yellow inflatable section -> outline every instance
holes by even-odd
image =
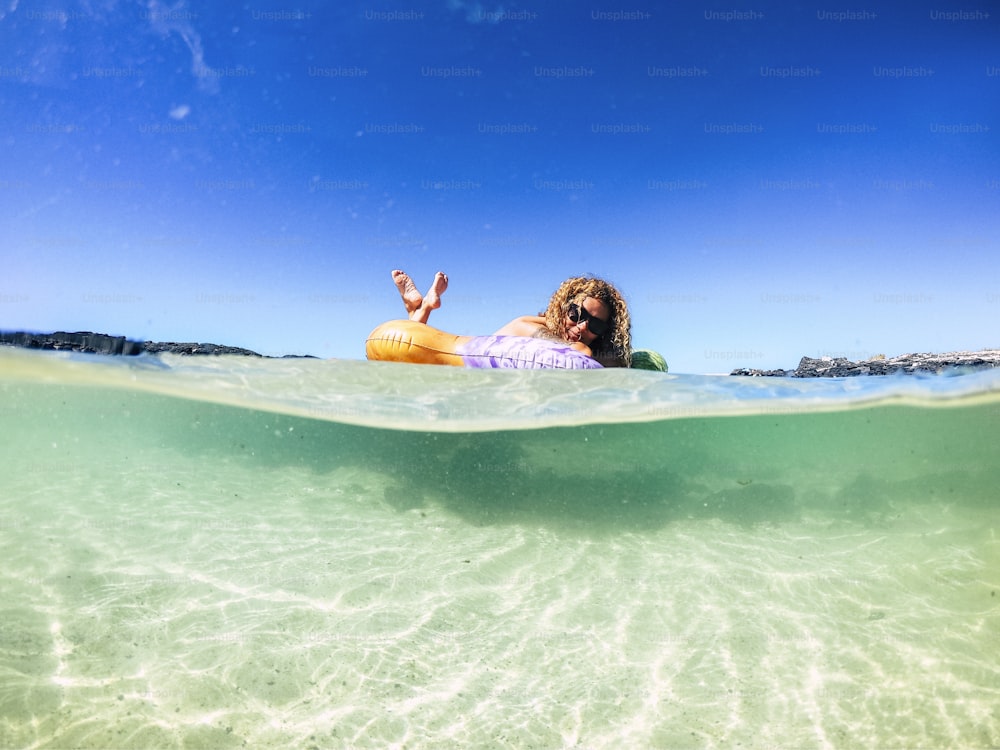
[[[447,333],[423,323],[406,320],[393,320],[380,325],[368,335],[366,342],[366,355],[369,360],[460,366],[464,364],[462,357],[456,353],[458,345],[469,338]]]

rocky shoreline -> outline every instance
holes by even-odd
[[[967,371],[1000,367],[1000,349],[986,349],[976,352],[962,351],[943,354],[917,353],[905,354],[890,358],[882,356],[856,362],[843,358],[817,358],[803,357],[795,370],[765,370],[741,368],[732,371],[729,375],[760,377],[793,377],[798,378],[876,376],[896,374],[936,374],[950,370]]]
[[[168,353],[182,355],[237,355],[259,357],[266,357],[249,349],[208,343],[135,341],[119,336],[88,332],[57,332],[46,334],[26,332],[0,332],[0,344],[22,348],[113,355],[133,356],[145,353],[150,354]],[[288,355],[294,357],[311,355]]]

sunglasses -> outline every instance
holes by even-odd
[[[608,321],[598,318],[593,315],[580,305],[574,303],[570,303],[567,310],[567,314],[571,322],[575,324],[586,323],[588,330],[596,336],[601,336],[606,332],[608,325]]]

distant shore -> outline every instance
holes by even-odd
[[[208,343],[135,341],[125,337],[89,332],[60,332],[49,333],[15,332],[0,332],[0,344],[29,349],[76,352],[109,355],[134,356],[142,354],[156,354],[167,353],[181,355],[236,355],[258,357],[267,357],[245,348]],[[312,355],[287,355],[293,357],[309,357]]]
[[[803,357],[795,369],[787,370],[765,370],[741,368],[732,371],[729,375],[760,377],[794,377],[798,378],[876,376],[899,374],[939,373],[952,370],[976,370],[1000,367],[1000,349],[985,349],[975,352],[961,351],[942,354],[920,353],[903,354],[888,359],[883,355],[855,362],[844,358],[821,357],[817,358]]]
[[[882,356],[856,362],[843,358],[817,358],[803,357],[796,368],[767,370],[744,368],[734,369],[729,375],[756,377],[794,377],[798,378],[874,376],[900,374],[936,373],[952,370],[976,370],[1000,367],[1000,349],[986,349],[978,351],[961,351],[942,354],[918,353],[904,354],[889,358]],[[130,356],[167,353],[186,356],[234,355],[271,358],[248,349],[211,343],[135,341],[125,337],[89,332],[63,332],[43,333],[21,332],[0,332],[0,345],[40,350],[67,351],[108,355]],[[312,357],[312,355],[285,355],[289,357]]]

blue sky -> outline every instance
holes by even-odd
[[[536,313],[565,276],[592,273],[616,282],[631,304],[635,345],[662,351],[674,372],[726,372],[735,367],[794,367],[800,355],[850,357],[1000,346],[1000,117],[1000,15],[986,2],[792,5],[767,1],[734,7],[712,2],[499,4],[454,0],[352,4],[251,2],[239,5],[51,1],[7,4],[0,12],[0,329],[93,330],[151,340],[214,341],[271,353],[361,358],[366,332],[402,311],[388,271],[403,267],[424,287],[440,268],[452,284],[431,323],[457,333],[489,333],[517,315]]]

